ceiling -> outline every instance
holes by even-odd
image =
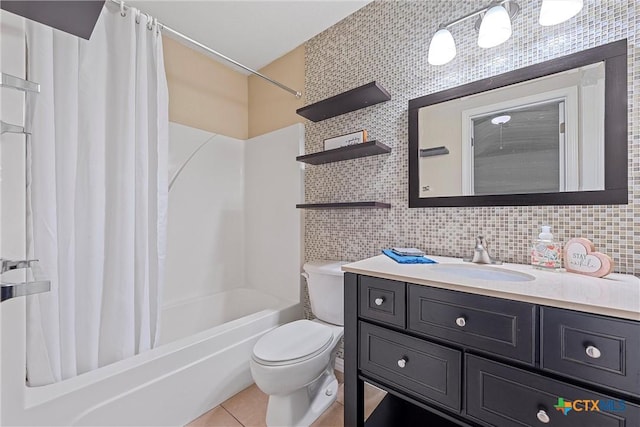
[[[247,66],[257,70],[283,55],[367,4],[372,0],[297,0],[293,1],[249,0],[222,1],[218,0],[200,1],[171,0],[155,1],[139,0],[131,1],[124,2],[139,9],[143,12],[150,14],[166,25]]]

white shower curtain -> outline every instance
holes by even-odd
[[[27,301],[27,377],[29,385],[36,386],[62,380],[134,355],[154,347],[159,335],[159,312],[164,272],[168,177],[168,99],[161,38],[157,26],[131,8],[123,18],[118,8],[107,1],[89,42],[33,22],[27,28],[28,78],[41,84],[41,93],[28,100],[32,133],[28,158],[28,250],[31,257],[38,259],[42,274],[53,283],[51,292],[29,297]]]

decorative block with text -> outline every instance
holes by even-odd
[[[595,247],[590,240],[583,238],[575,238],[568,241],[564,250],[564,259],[566,271],[598,277],[602,277],[611,273],[613,269],[613,262],[610,257],[602,253],[595,251]]]

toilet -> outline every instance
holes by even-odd
[[[281,326],[269,332],[259,339],[254,347],[250,364],[252,376],[257,386],[269,396],[266,421],[268,427],[278,427],[309,426],[337,399],[338,385],[333,369],[336,356],[336,348],[344,332],[343,275],[341,267],[346,261],[316,261],[305,263],[303,276],[307,281],[312,312],[317,319],[311,320],[299,320]]]

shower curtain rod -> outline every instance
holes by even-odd
[[[174,35],[198,47],[203,50],[253,74],[267,81],[292,94],[297,98],[301,98],[302,93],[268,77],[257,71],[252,69],[201,43],[170,27],[158,21],[156,22],[161,30],[165,30]],[[116,0],[108,0],[120,6],[121,10],[130,9],[130,7],[124,1]]]

